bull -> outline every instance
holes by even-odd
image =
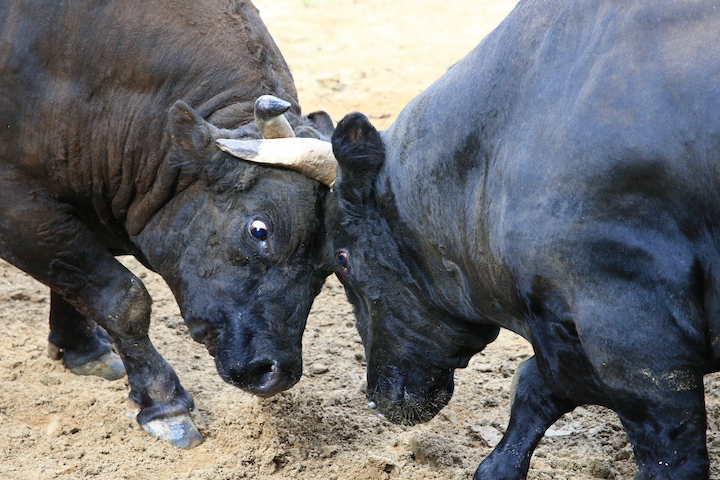
[[[392,422],[411,425],[432,419],[453,394],[453,372],[496,338],[500,327],[513,331],[530,341],[535,354],[518,368],[509,424],[501,442],[478,467],[474,479],[525,479],[535,445],[558,418],[582,404],[598,404],[616,411],[632,445],[639,470],[635,479],[708,479],[703,375],[720,370],[720,60],[720,11],[712,0],[651,2],[524,0],[487,38],[406,106],[390,128],[379,133],[361,113],[350,114],[338,124],[331,142],[340,168],[334,189],[337,210],[328,216],[337,272],[354,307],[367,358],[367,395],[370,406]]]
[[[147,432],[176,446],[190,448],[203,440],[193,421],[194,400],[147,337],[152,301],[142,282],[114,258],[130,254],[161,275],[172,290],[193,339],[206,345],[223,380],[264,398],[290,387],[302,377],[301,338],[309,308],[328,272],[321,257],[323,203],[330,181],[303,160],[303,151],[332,133],[333,123],[324,111],[302,116],[290,71],[251,1],[188,0],[149,2],[110,2],[35,0],[8,0],[0,6],[0,256],[51,288],[49,353],[75,372],[113,379],[127,374],[130,387],[127,407]],[[223,142],[262,138],[296,137],[294,170],[263,166],[237,159]]]

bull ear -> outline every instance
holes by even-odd
[[[168,120],[168,128],[173,146],[181,152],[183,156],[196,160],[201,160],[206,157],[208,150],[214,147],[214,139],[218,133],[218,129],[214,126],[205,120],[193,109],[184,102],[179,100],[170,108]]]
[[[307,117],[313,124],[318,132],[323,135],[326,139],[330,139],[332,136],[335,128],[334,123],[332,119],[328,113],[324,111],[316,111],[307,115]]]
[[[337,183],[339,189],[347,191],[353,190],[362,196],[366,196],[372,187],[376,174],[384,162],[385,157],[382,139],[379,133],[369,121],[366,116],[357,112],[348,115],[339,122],[332,137],[333,152],[338,162],[339,172]]]

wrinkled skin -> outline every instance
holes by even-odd
[[[716,78],[719,71],[720,17],[713,1],[656,3],[522,1],[510,16],[474,50],[405,108],[391,128],[379,134],[362,114],[350,114],[337,125],[332,145],[340,167],[328,216],[337,273],[354,305],[368,360],[368,401],[393,422],[412,424],[432,418],[452,394],[451,374],[495,337],[498,327],[510,329],[530,341],[536,354],[518,369],[509,425],[502,440],[476,471],[475,480],[526,479],[532,452],[548,427],[578,404],[600,404],[616,411],[631,441],[639,469],[635,479],[708,479],[703,374],[720,370],[719,225],[720,92]]]
[[[183,448],[203,441],[191,419],[193,400],[147,337],[152,301],[141,281],[113,258],[130,253],[163,276],[175,295],[194,338],[207,346],[223,379],[256,395],[269,396],[297,383],[302,369],[300,340],[310,306],[328,272],[320,263],[324,199],[329,189],[293,171],[254,165],[221,152],[214,142],[219,138],[260,138],[260,133],[253,119],[253,104],[260,95],[271,94],[290,102],[286,116],[296,136],[326,138],[332,131],[332,122],[324,111],[302,116],[289,69],[250,1],[114,2],[110,3],[15,0],[0,4],[0,180],[0,256],[51,288],[49,351],[75,373],[117,378],[127,373],[131,389],[128,406],[146,432]]]

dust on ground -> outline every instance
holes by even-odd
[[[0,263],[0,413],[0,479],[185,479],[202,480],[251,479],[343,480],[468,479],[501,436],[509,417],[509,387],[515,367],[532,352],[525,340],[506,332],[456,376],[456,393],[448,406],[430,423],[410,428],[388,424],[367,411],[364,395],[364,355],[340,282],[331,277],[313,306],[304,340],[305,367],[302,380],[292,390],[263,401],[221,382],[204,347],[191,341],[172,296],[162,280],[129,258],[122,261],[145,281],[155,301],[151,337],[159,351],[172,364],[207,421],[206,442],[191,450],[179,450],[150,437],[124,414],[128,386],[124,379],[111,382],[94,377],[77,377],[46,356],[48,289],[5,263]],[[356,109],[368,114],[378,128],[388,127],[402,107],[480,41],[515,5],[511,0],[461,0],[447,3],[425,0],[256,0],[257,6],[292,69],[305,113],[324,108],[336,120]],[[632,451],[615,414],[599,407],[582,407],[562,418],[548,433],[532,458],[530,480],[564,479],[631,478],[636,471]],[[707,377],[708,437],[712,461],[712,479],[720,480],[720,378],[716,375]]]

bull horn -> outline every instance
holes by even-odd
[[[277,97],[270,95],[262,95],[255,101],[254,112],[257,125],[263,138],[267,139],[295,137],[293,130],[284,114],[291,107],[290,103]]]
[[[286,167],[295,170],[332,188],[334,183],[337,169],[337,162],[334,156],[330,142],[312,138],[279,138],[275,139],[255,140],[216,139],[216,143],[221,150],[241,159],[257,163]]]

